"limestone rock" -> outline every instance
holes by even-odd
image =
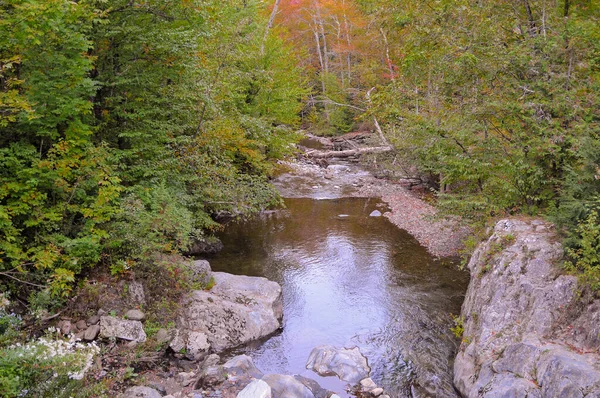
[[[311,391],[302,383],[290,375],[272,374],[267,374],[261,379],[270,386],[274,396],[280,398],[315,398]]]
[[[120,319],[110,316],[102,316],[100,319],[100,336],[106,338],[114,337],[125,340],[137,342],[144,342],[146,339],[146,335],[143,329],[142,323],[138,321]]]
[[[255,379],[249,384],[241,391],[237,394],[236,398],[271,398],[272,396],[271,387],[264,381]]]
[[[132,387],[126,390],[120,397],[123,398],[162,398],[161,394],[153,388],[141,386],[135,386],[137,387]]]
[[[143,321],[145,318],[145,314],[141,311],[136,309],[132,309],[127,311],[124,315],[125,318],[130,320]]]
[[[454,384],[464,397],[478,397],[483,390],[486,397],[560,397],[600,396],[600,356],[589,351],[595,345],[597,350],[600,313],[599,300],[583,305],[577,294],[577,279],[573,276],[561,275],[557,265],[562,257],[562,250],[553,233],[553,226],[542,221],[503,220],[498,222],[491,237],[477,248],[468,265],[472,276],[462,309],[464,324],[463,342],[454,365]],[[578,326],[575,334],[571,325]]]
[[[341,380],[355,384],[368,377],[371,369],[368,365],[367,360],[361,353],[357,346],[351,349],[341,349],[330,346],[320,346],[313,349],[307,361],[306,368],[314,371],[321,376],[338,376]]]
[[[280,328],[283,313],[282,304],[281,287],[276,283],[263,278],[234,275],[218,272],[212,274],[215,281],[215,285],[210,292],[202,291],[194,291],[183,301],[177,320],[177,326],[181,336],[190,336],[190,333],[203,333],[214,351],[219,352],[271,334]]]

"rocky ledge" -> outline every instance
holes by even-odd
[[[562,257],[562,248],[556,241],[553,226],[542,221],[502,220],[497,224],[491,237],[475,251],[468,266],[471,274],[471,280],[462,309],[462,319],[464,323],[463,341],[454,366],[454,384],[464,397],[600,397],[600,300],[582,299],[576,277],[562,274],[558,266]]]

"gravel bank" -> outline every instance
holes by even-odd
[[[332,163],[325,168],[313,164],[301,162],[286,162],[281,165],[287,171],[279,175],[273,182],[280,191],[283,197],[308,197],[316,199],[331,199],[345,197],[373,197],[380,198],[389,205],[390,211],[384,214],[393,224],[407,231],[417,239],[432,255],[440,257],[456,256],[461,247],[461,242],[470,232],[469,228],[461,224],[459,219],[436,218],[437,211],[435,207],[421,199],[418,195],[399,184],[383,179],[376,178],[356,164],[346,162]]]

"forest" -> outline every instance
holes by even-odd
[[[600,4],[595,0],[270,0],[0,0],[0,298],[21,303],[21,307],[48,315],[62,306],[90,271],[99,268],[116,276],[151,260],[155,253],[185,253],[196,240],[208,237],[221,228],[219,216],[246,217],[281,203],[278,193],[269,183],[279,160],[292,157],[304,130],[324,137],[379,127],[394,150],[377,156],[377,166],[428,180],[436,205],[447,214],[458,215],[479,229],[502,216],[542,216],[557,224],[564,240],[567,271],[579,274],[595,292],[600,288]],[[2,334],[10,322],[2,304],[0,330]]]

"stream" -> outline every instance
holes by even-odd
[[[304,367],[312,348],[321,345],[348,347],[358,346],[367,358],[372,369],[371,377],[393,397],[418,396],[457,397],[452,385],[452,365],[458,342],[450,330],[453,324],[451,314],[459,313],[468,282],[468,273],[459,271],[453,259],[435,259],[408,233],[395,227],[384,217],[370,217],[372,210],[386,211],[386,205],[378,199],[350,197],[356,184],[367,173],[358,166],[339,164],[328,167],[341,178],[317,183],[307,175],[283,174],[275,182],[285,198],[285,209],[266,212],[251,221],[229,223],[220,237],[225,246],[224,250],[209,259],[213,270],[255,276],[263,276],[279,283],[283,289],[284,315],[282,331],[267,339],[237,350],[233,354],[244,353],[252,357],[256,366],[265,373],[299,374],[317,380],[323,387],[335,391],[342,397],[350,397],[344,390],[344,383],[333,377],[321,377]]]

